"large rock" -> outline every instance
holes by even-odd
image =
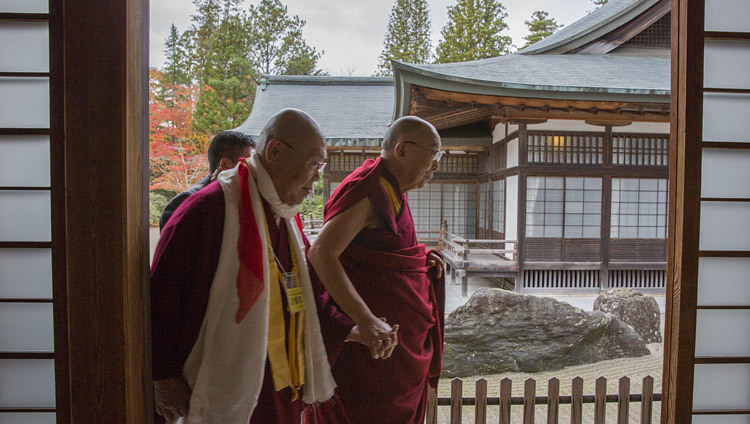
[[[617,288],[602,291],[595,301],[593,310],[616,315],[620,320],[629,325],[637,332],[646,343],[657,343],[662,341],[661,329],[660,310],[658,305],[653,297],[647,296],[636,290],[628,288]]]
[[[597,362],[609,359],[644,356],[650,353],[644,342],[634,330],[615,317],[601,312],[585,312],[568,304],[553,299],[520,294],[499,289],[483,288],[475,292],[466,304],[453,311],[446,319],[445,344],[443,363],[443,377],[482,375],[503,372],[535,372],[560,369],[566,366]]]

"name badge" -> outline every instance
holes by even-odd
[[[305,305],[303,292],[299,282],[297,272],[292,273],[283,273],[283,277],[286,290],[287,302],[290,313],[296,313],[305,310]]]

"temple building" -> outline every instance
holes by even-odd
[[[464,276],[472,272],[513,278],[516,290],[528,292],[537,290],[594,291],[609,287],[627,287],[664,292],[666,275],[670,88],[670,2],[662,0],[610,0],[607,4],[543,40],[515,54],[469,62],[419,65],[393,62],[394,79],[375,77],[313,77],[267,76],[259,88],[250,117],[238,129],[256,137],[269,116],[284,107],[299,107],[318,119],[328,142],[329,164],[323,177],[326,197],[347,174],[368,158],[379,155],[379,143],[389,123],[404,115],[417,115],[429,121],[440,131],[445,155],[433,180],[424,188],[407,193],[412,214],[421,237],[436,237],[442,226],[460,242],[476,240],[505,240],[503,253],[451,263]]]

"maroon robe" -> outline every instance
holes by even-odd
[[[306,415],[312,423],[316,414],[318,422],[348,422],[353,424],[376,423],[423,423],[426,410],[426,398],[428,385],[436,386],[440,374],[442,357],[444,298],[444,278],[434,278],[434,272],[425,267],[426,258],[425,245],[417,243],[414,225],[405,196],[400,193],[396,180],[387,172],[380,159],[368,160],[341,183],[326,205],[325,217],[326,221],[367,197],[387,224],[386,228],[362,229],[339,258],[354,287],[376,317],[385,317],[391,326],[399,324],[398,336],[399,344],[387,360],[373,360],[367,346],[355,343],[347,343],[338,347],[326,339],[333,364],[333,375],[338,385],[337,394],[348,418],[341,417],[337,407],[312,409],[308,408]],[[380,183],[381,176],[390,182],[402,202],[401,214],[395,217]]]
[[[197,339],[207,307],[209,293],[218,262],[222,242],[225,214],[225,199],[221,186],[217,183],[211,183],[206,188],[191,196],[176,210],[162,231],[151,269],[152,341],[152,357],[153,381],[182,376],[182,368]],[[303,406],[301,397],[292,403],[290,388],[274,391],[268,360],[258,403],[249,423],[299,423]],[[341,344],[355,323],[336,310],[316,276],[311,272],[311,279],[316,298],[322,330],[330,340],[338,340]],[[286,225],[277,225],[268,204],[263,201],[272,246],[284,269],[291,269],[291,257]],[[284,306],[284,317],[288,325],[289,314]],[[157,422],[164,422],[160,416],[155,416]],[[286,299],[282,295],[282,300],[286,305]]]

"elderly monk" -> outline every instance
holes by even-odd
[[[376,316],[382,316],[398,330],[398,346],[387,360],[373,362],[365,346],[327,341],[334,376],[338,385],[337,401],[327,403],[317,408],[309,407],[305,413],[311,422],[388,423],[423,423],[428,385],[435,387],[440,373],[443,341],[444,285],[442,258],[434,251],[426,252],[424,244],[418,244],[405,192],[424,187],[437,169],[442,154],[440,137],[433,126],[420,118],[409,116],[397,119],[384,136],[380,158],[366,161],[337,187],[325,207],[325,224],[310,250],[308,257],[330,294],[345,313],[361,325]]]
[[[253,156],[219,175],[217,180],[191,196],[177,209],[164,228],[155,254],[151,277],[154,400],[156,412],[171,422],[185,415],[187,423],[299,423],[303,403],[322,402],[331,397],[335,388],[321,333],[321,326],[328,339],[342,344],[345,339],[360,340],[355,323],[335,309],[313,273],[309,272],[305,257],[307,242],[302,233],[298,212],[300,204],[318,178],[326,156],[325,142],[315,121],[301,110],[285,109],[273,116],[262,131]],[[383,353],[393,337],[386,324],[375,352]]]

